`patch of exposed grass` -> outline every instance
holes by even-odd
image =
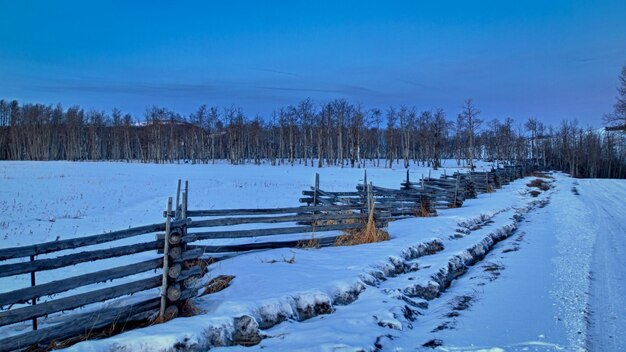
[[[551,187],[551,185],[547,182],[543,180],[538,178],[539,179],[536,179],[527,184],[527,187],[531,187],[541,189],[539,190],[545,191],[549,190]]]
[[[229,275],[219,275],[208,282],[204,285],[204,289],[199,296],[216,293],[221,291],[228,287],[235,276]]]
[[[315,237],[315,234],[312,234],[310,238],[306,240],[302,240],[297,243],[296,248],[303,249],[315,249],[320,248],[320,243],[319,239]]]
[[[422,200],[420,203],[420,207],[415,209],[414,215],[418,217],[429,217],[432,215],[429,208],[430,208],[430,203],[426,200]]]
[[[335,240],[335,246],[350,246],[385,241],[389,239],[389,234],[385,231],[377,228],[374,218],[374,210],[373,206],[369,213],[368,220],[364,228],[360,229],[347,230]]]

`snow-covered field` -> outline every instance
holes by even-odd
[[[359,246],[316,249],[282,249],[250,253],[216,263],[210,269],[210,278],[221,274],[236,275],[230,287],[218,293],[196,299],[195,304],[203,313],[129,332],[104,340],[79,343],[69,349],[76,351],[106,351],[203,350],[247,338],[264,337],[252,350],[413,350],[438,345],[440,350],[479,350],[484,349],[523,350],[618,350],[624,347],[626,280],[620,263],[626,248],[626,220],[622,213],[626,197],[625,180],[573,180],[559,173],[554,179],[554,188],[534,198],[528,194],[527,179],[516,181],[495,193],[481,195],[460,208],[440,211],[438,217],[400,220],[389,224],[390,241]],[[1,162],[0,167],[0,248],[74,237],[161,221],[166,198],[174,194],[177,178],[190,180],[190,209],[295,206],[302,191],[312,184],[315,172],[319,172],[322,190],[352,190],[363,176],[363,169],[209,165],[155,165],[115,163],[27,162]],[[397,188],[405,175],[405,169],[368,169],[368,179],[381,186]],[[0,279],[0,292],[29,285],[28,277]],[[98,262],[98,269],[156,255],[146,254]],[[59,270],[38,274],[38,283],[69,275]],[[27,328],[27,324],[0,329],[0,338]],[[93,270],[93,262],[72,266],[70,274]],[[428,169],[413,168],[412,179],[428,173]],[[219,347],[225,351],[243,349],[236,347]]]

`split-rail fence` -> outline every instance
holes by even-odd
[[[389,221],[409,216],[434,216],[438,209],[460,207],[466,199],[475,198],[478,193],[490,192],[536,169],[527,165],[503,167],[483,172],[456,173],[438,178],[424,177],[414,183],[409,178],[409,173],[398,189],[378,187],[367,181],[367,173],[354,192],[328,192],[320,188],[318,174],[311,189],[303,191],[302,206],[266,209],[187,209],[189,190],[187,181],[182,192],[179,179],[175,203],[169,198],[164,222],[83,237],[48,242],[25,246],[0,249],[0,278],[30,275],[30,286],[0,293],[0,327],[16,324],[31,325],[30,331],[16,333],[0,339],[0,352],[36,348],[48,349],[63,346],[64,341],[77,338],[88,339],[98,331],[113,331],[115,326],[130,326],[135,322],[165,321],[183,313],[186,301],[198,294],[202,277],[207,273],[207,261],[216,261],[242,252],[287,247],[298,247],[310,237],[315,237],[318,246],[333,246],[343,231],[361,229],[372,215],[377,227],[385,227]],[[129,265],[113,267],[37,284],[37,277],[78,264],[132,255],[151,253],[150,259],[139,260]],[[45,319],[42,327],[39,320],[50,315],[56,319]],[[144,240],[152,233],[154,240]],[[134,238],[144,239],[128,244]],[[60,315],[65,310],[73,313]],[[112,284],[97,285],[108,281]],[[74,312],[78,307],[85,310]]]

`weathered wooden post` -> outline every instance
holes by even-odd
[[[370,214],[372,212],[373,208],[373,203],[372,188],[372,184],[370,183],[368,184],[367,185],[367,206],[368,214]]]
[[[180,213],[179,209],[180,201],[181,183],[181,179],[178,179],[177,186],[176,196],[175,211],[175,219],[180,219]]]
[[[489,171],[485,171],[485,188],[486,192],[489,192]]]
[[[186,199],[183,203],[183,204],[186,209],[187,205],[189,192],[189,184],[187,179],[185,182],[185,193],[187,198]]]
[[[317,205],[318,201],[319,183],[319,173],[316,173],[315,176],[314,186],[313,201],[313,206]]]
[[[187,219],[187,206],[188,198],[187,191],[186,191],[182,193],[182,204],[181,215],[182,219]]]
[[[172,228],[166,224],[166,241],[167,255],[164,250],[164,262],[168,262],[167,269],[164,264],[164,284],[165,288],[161,303],[161,317],[166,320],[176,317],[184,308],[185,302],[196,295],[197,291],[197,282],[204,274],[205,269],[203,268],[199,259],[203,253],[203,249],[198,249],[188,250],[187,243],[195,241],[195,237],[187,234],[187,227],[191,220],[187,218],[188,210],[188,180],[185,183],[185,189],[182,193],[181,218],[176,227]]]
[[[166,293],[168,286],[169,258],[168,260],[169,252],[169,245],[171,221],[172,199],[170,196],[168,200],[166,219],[164,242],[163,261],[162,285],[161,288],[161,298],[159,316],[160,319],[164,319],[167,301]]]
[[[31,287],[35,286],[36,284],[36,273],[35,271],[31,271],[30,275],[31,281]],[[37,324],[38,322],[36,317],[32,319],[32,324],[33,330],[37,330]],[[34,297],[31,303],[34,307],[37,303],[37,297]],[[35,261],[35,255],[31,255],[30,258],[31,262]]]
[[[460,177],[460,175],[457,175],[456,182],[456,184],[454,196],[454,207],[457,207],[458,192]]]
[[[363,183],[366,188],[368,184],[367,174],[367,170],[364,170],[364,183]]]

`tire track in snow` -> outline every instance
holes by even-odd
[[[557,302],[560,314],[559,318],[563,321],[571,349],[576,350],[585,350],[585,341],[587,334],[587,327],[585,322],[588,315],[587,307],[589,300],[588,292],[589,284],[589,274],[591,270],[591,257],[598,227],[586,205],[579,198],[569,191],[573,183],[558,191],[563,192],[553,199],[552,208],[555,219],[561,226],[557,226],[555,236],[558,242],[558,256],[554,258],[556,282],[555,289],[550,292]]]
[[[604,231],[597,233],[591,266],[591,285],[589,305],[590,317],[586,347],[590,350],[615,351],[626,346],[626,338],[624,334],[626,327],[626,308],[623,301],[626,294],[626,274],[623,268],[623,259],[626,255],[626,225],[620,212],[623,208],[624,200],[626,196],[624,181],[620,180],[583,180],[581,198],[594,210],[593,214],[597,223],[603,224]]]

